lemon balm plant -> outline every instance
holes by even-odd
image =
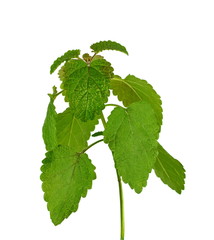
[[[150,173],[153,169],[158,177],[173,190],[180,194],[184,187],[185,171],[181,163],[170,155],[159,143],[158,139],[162,123],[162,110],[160,97],[149,83],[130,74],[124,79],[114,73],[113,68],[109,62],[99,53],[105,50],[114,50],[122,52],[128,55],[126,48],[118,43],[110,41],[102,41],[91,45],[92,54],[85,53],[80,58],[80,50],[70,50],[55,60],[50,69],[51,74],[61,65],[58,73],[61,83],[59,93],[54,85],[53,93],[49,95],[50,99],[43,127],[43,137],[47,152],[41,170],[42,188],[52,222],[57,225],[70,216],[70,214],[77,211],[80,200],[87,195],[87,191],[92,188],[92,183],[96,178],[95,167],[87,154],[87,150],[101,142],[108,144],[113,156],[119,186],[121,227],[121,234],[120,239],[124,240],[124,206],[122,182],[127,183],[138,195],[146,185]],[[68,106],[63,112],[57,113],[53,101],[62,94]],[[118,97],[122,104],[107,103],[110,93]],[[115,107],[106,121],[102,111],[109,106]],[[92,134],[100,119],[103,126],[103,131]],[[91,136],[101,138],[88,146],[87,142]]]

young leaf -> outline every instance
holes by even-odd
[[[43,161],[43,165],[41,168],[42,173],[41,176],[41,180],[43,181],[42,188],[44,192],[44,198],[48,203],[48,208],[53,223],[56,225],[60,224],[65,218],[68,218],[71,213],[77,211],[78,207],[81,197],[86,197],[88,189],[91,189],[92,185],[92,180],[96,179],[95,168],[86,154],[79,154],[73,151],[73,149],[67,146],[59,146],[52,151],[47,153],[46,157]]]
[[[128,75],[125,79],[123,79],[118,76],[113,76],[115,77],[111,79],[111,81],[110,85],[114,95],[118,96],[118,99],[123,102],[124,106],[126,107],[130,105],[131,103],[143,100],[146,101],[151,104],[152,108],[154,109],[155,113],[159,126],[163,125],[162,124],[162,109],[161,105],[162,103],[160,97],[153,88],[146,80],[142,80],[132,75]]]
[[[96,53],[103,52],[101,51],[108,50],[114,50],[122,52],[128,55],[128,53],[125,47],[120,44],[116,42],[110,41],[101,41],[97,43],[91,45],[90,48]]]
[[[97,133],[96,131],[93,135],[92,133],[92,137],[103,136],[103,131],[99,131]]]
[[[159,130],[156,118],[152,107],[146,101],[142,101],[133,103],[126,109],[121,107],[117,107],[114,109],[109,117],[104,133],[104,142],[109,144],[109,147],[113,154],[116,169],[117,169],[124,182],[130,184],[128,185],[138,193],[142,192],[142,187],[146,186],[148,177],[154,165],[158,153],[157,148],[158,130]]]
[[[90,120],[86,122],[82,122],[81,120],[76,118],[71,110],[71,108],[67,108],[63,113],[58,114],[57,119],[57,134],[58,142],[59,144],[69,146],[73,148],[78,152],[80,152],[85,148],[87,147],[87,140],[88,140],[90,136],[90,131],[91,133],[94,129],[96,124],[98,124],[98,119]]]
[[[163,183],[167,184],[170,188],[174,190],[181,195],[181,191],[184,190],[185,178],[185,170],[181,163],[177,160],[172,157],[159,143],[158,147],[158,151],[159,153],[156,161],[154,165],[154,169],[157,176],[161,179]]]
[[[75,117],[83,121],[92,120],[94,119],[95,115],[99,115],[104,107],[104,103],[107,102],[109,94],[109,87],[110,79],[113,74],[113,69],[110,63],[103,59],[94,60],[88,67],[88,64],[82,60],[71,60],[65,63],[64,68],[64,77],[63,86],[66,91],[66,96],[70,103],[71,109],[75,112]]]
[[[80,50],[70,50],[68,51],[63,55],[55,60],[53,64],[51,65],[50,70],[51,75],[58,67],[59,66],[64,62],[69,60],[73,58],[78,58],[80,54]]]
[[[56,120],[57,114],[55,110],[54,101],[53,97],[50,94],[50,100],[47,111],[46,116],[42,129],[42,134],[44,142],[46,146],[46,150],[49,151],[53,149],[53,148],[57,146],[56,128]]]

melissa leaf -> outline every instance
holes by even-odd
[[[108,144],[112,152],[115,163],[115,166],[124,182],[130,184],[128,185],[138,193],[142,192],[142,188],[146,186],[147,180],[155,162],[158,154],[157,146],[158,132],[159,129],[155,115],[151,105],[144,101],[133,103],[126,109],[121,107],[117,107],[114,109],[109,117],[104,133],[104,142]]]
[[[91,45],[90,48],[96,53],[97,53],[101,52],[105,50],[114,50],[122,52],[128,55],[128,53],[125,47],[118,43],[113,41],[101,41],[97,43]]]
[[[103,131],[99,131],[93,134],[92,133],[92,137],[103,136]]]
[[[50,68],[50,72],[51,74],[64,62],[69,60],[73,58],[78,58],[80,54],[80,50],[70,50],[68,51],[63,55],[55,60],[53,64],[52,64]]]
[[[146,80],[142,80],[132,75],[128,75],[125,79],[122,79],[122,78],[118,76],[114,76],[111,80],[111,89],[113,90],[113,94],[117,96],[120,101],[122,101],[125,107],[129,106],[131,103],[143,100],[146,101],[151,104],[152,108],[154,109],[155,113],[159,126],[163,125],[162,124],[162,109],[161,105],[162,103],[160,97],[153,88]]]
[[[82,122],[81,120],[76,118],[71,110],[71,108],[67,108],[63,113],[58,114],[57,119],[57,134],[58,144],[69,146],[73,148],[78,152],[80,152],[85,148],[88,146],[87,141],[88,140],[90,136],[90,131],[91,133],[94,129],[96,124],[98,124],[98,120],[96,117],[94,120],[90,120],[86,122]]]
[[[55,110],[54,102],[54,98],[50,95],[50,100],[47,111],[45,120],[43,125],[42,132],[43,139],[46,147],[46,150],[49,151],[53,149],[57,146],[56,128],[56,122],[57,114]]]
[[[62,91],[58,92],[53,86],[53,94],[49,94],[50,100],[42,130],[42,134],[47,151],[41,170],[42,188],[44,192],[44,198],[47,203],[52,221],[55,225],[59,224],[73,212],[77,211],[81,197],[85,197],[88,191],[92,186],[92,182],[96,177],[95,168],[88,157],[86,152],[95,145],[104,141],[109,147],[112,152],[115,165],[120,197],[120,239],[125,240],[123,186],[122,181],[128,184],[136,193],[140,193],[147,184],[148,178],[152,168],[161,180],[177,193],[181,193],[184,188],[185,170],[181,163],[170,155],[157,141],[162,126],[162,103],[160,97],[150,84],[145,80],[129,75],[124,79],[113,74],[113,67],[99,53],[106,50],[114,50],[122,52],[128,55],[126,48],[117,42],[109,41],[101,41],[91,45],[92,53],[85,53],[80,57],[80,50],[70,50],[55,60],[51,67],[50,72],[52,73],[62,64],[58,72]],[[61,94],[65,102],[70,106],[61,113],[57,114],[53,100]],[[124,108],[112,102],[106,103],[111,92],[123,103]],[[108,119],[107,123],[103,113],[104,107],[115,106]],[[88,145],[89,136],[94,137],[100,136],[104,137]],[[101,130],[91,134],[98,123],[98,118],[102,124]]]
[[[96,178],[95,168],[86,154],[81,154],[77,153],[71,148],[67,146],[59,146],[52,151],[47,153],[46,157],[43,161],[43,165],[41,168],[42,173],[41,175],[41,179],[43,183],[42,188],[44,192],[44,198],[48,203],[48,208],[53,223],[56,225],[60,224],[64,219],[69,217],[72,212],[76,212],[80,201],[81,197],[86,197],[88,189],[91,189],[92,185],[92,181]]]
[[[74,111],[75,117],[83,121],[92,120],[94,119],[95,115],[99,115],[104,108],[104,103],[107,102],[109,94],[109,85],[113,70],[110,63],[103,59],[99,59],[92,61],[90,65],[82,60],[71,60],[65,63],[64,68],[64,77],[63,86],[66,91],[66,96],[70,104],[72,111]]]
[[[185,170],[183,166],[179,161],[175,159],[159,144],[158,147],[158,153],[157,160],[154,165],[154,169],[157,176],[161,179],[163,183],[167,184],[170,188],[174,190],[181,195],[181,191],[184,190],[185,178]]]

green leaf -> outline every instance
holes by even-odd
[[[102,136],[103,135],[103,131],[100,131],[96,132],[93,134],[92,133],[92,137]]]
[[[64,97],[65,102],[69,102],[67,98],[67,94],[65,89],[64,88],[64,82],[63,82],[65,79],[65,73],[64,69],[65,69],[64,65],[59,69],[58,74],[59,79],[62,81],[62,82],[60,86],[60,87],[63,91],[62,94]]]
[[[124,106],[126,107],[135,102],[143,100],[146,101],[151,104],[152,108],[154,109],[155,113],[159,126],[163,125],[162,124],[162,109],[161,105],[162,103],[160,97],[153,88],[146,80],[142,80],[132,75],[128,75],[125,79],[120,78],[119,76],[115,76],[115,77],[111,79],[111,81],[110,85],[114,95],[118,96],[118,99],[123,102]]]
[[[114,50],[122,52],[128,55],[128,53],[125,47],[120,44],[116,42],[112,41],[108,40],[110,41],[101,41],[91,45],[90,48],[96,53],[103,52],[101,51],[108,50]]]
[[[46,150],[48,151],[52,150],[55,146],[57,146],[56,128],[56,120],[57,114],[55,110],[54,101],[53,95],[52,97],[50,94],[50,100],[47,111],[45,120],[43,125],[42,132],[43,139],[46,146]]]
[[[69,99],[71,109],[75,112],[75,117],[83,121],[92,120],[95,118],[95,115],[99,115],[104,108],[104,103],[106,103],[110,92],[109,89],[110,78],[112,77],[113,73],[113,69],[110,63],[103,59],[95,60],[89,65],[82,60],[71,60],[65,63],[64,68],[63,87],[66,91],[66,99]]]
[[[109,117],[104,133],[104,142],[109,144],[109,146],[113,154],[116,169],[117,169],[124,182],[130,184],[128,185],[138,193],[142,192],[142,188],[146,186],[148,177],[156,160],[158,152],[157,149],[158,129],[159,130],[156,118],[152,107],[145,100],[140,102],[133,103],[126,109],[121,107],[117,107],[114,109]]]
[[[69,146],[73,148],[78,152],[80,152],[89,145],[87,145],[87,140],[88,140],[90,136],[90,131],[91,133],[94,129],[96,124],[98,124],[98,119],[90,120],[86,122],[82,122],[81,120],[76,118],[70,108],[68,108],[62,113],[58,114],[57,119],[57,134],[58,142],[59,144]]]
[[[43,165],[41,168],[42,173],[41,176],[41,180],[43,181],[42,188],[44,192],[44,199],[48,202],[47,206],[53,223],[56,225],[60,224],[65,218],[68,218],[71,213],[77,211],[78,207],[81,197],[86,197],[88,189],[91,189],[92,185],[92,180],[96,179],[95,168],[86,154],[78,154],[71,148],[67,146],[59,146],[52,151],[47,153],[46,157],[43,161]]]
[[[185,170],[183,166],[179,161],[175,159],[159,144],[158,146],[158,150],[159,154],[158,155],[157,160],[154,165],[154,169],[157,176],[161,179],[163,183],[167,184],[170,188],[174,190],[181,195],[181,191],[184,190],[185,178]]]
[[[53,64],[52,64],[50,68],[50,72],[51,74],[64,62],[69,60],[73,58],[78,58],[80,54],[80,50],[70,50],[68,51],[63,55],[55,60]]]

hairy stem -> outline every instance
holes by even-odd
[[[125,226],[124,209],[124,204],[123,193],[121,177],[120,177],[118,172],[116,168],[116,172],[118,181],[119,189],[120,205],[120,229],[121,231],[120,236],[120,240],[124,240],[125,230]],[[101,120],[105,129],[106,126],[106,122],[103,114],[102,112],[101,119]]]
[[[84,153],[89,149],[98,143],[104,140],[102,139],[99,140],[93,143],[83,150],[81,153]]]

